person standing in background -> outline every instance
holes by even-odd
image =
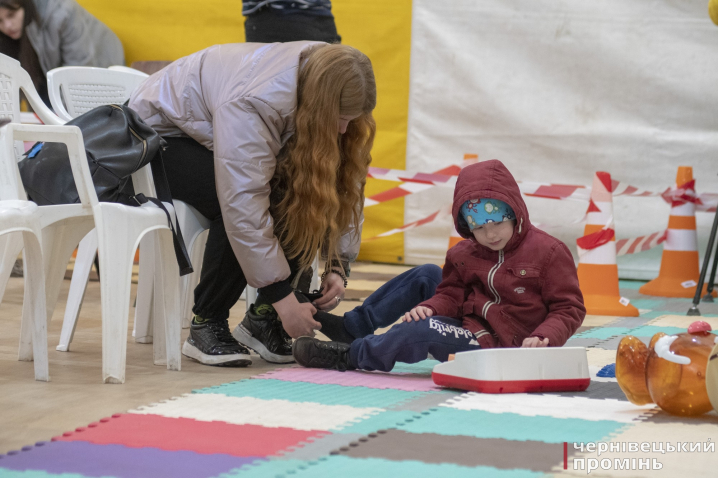
[[[117,36],[106,26],[81,6],[74,0],[0,0],[0,52],[19,61],[21,65],[29,74],[35,87],[45,103],[49,105],[46,77],[48,71],[61,66],[83,66],[106,67],[114,65],[124,65],[124,53],[122,44]]]
[[[243,8],[242,12],[245,17],[245,36],[246,42],[266,43],[300,41],[320,41],[328,43],[341,43],[341,37],[337,32],[334,18],[331,12],[331,0],[243,0]]]

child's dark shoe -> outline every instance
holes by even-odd
[[[341,371],[356,369],[349,361],[349,353],[350,345],[345,343],[337,342],[322,341],[311,337],[301,337],[295,340],[292,348],[293,356],[297,363],[305,367],[313,368],[334,369]]]

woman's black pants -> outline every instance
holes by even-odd
[[[230,309],[235,305],[246,286],[247,281],[234,253],[226,233],[216,191],[214,168],[214,156],[212,152],[191,138],[165,137],[169,147],[162,154],[172,197],[190,205],[211,221],[199,282],[194,292],[195,296],[194,313],[206,319],[224,320],[228,318]],[[293,276],[300,267],[296,261],[288,260]],[[261,289],[258,302],[262,302]]]

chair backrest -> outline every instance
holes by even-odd
[[[49,71],[47,75],[48,85],[48,91],[51,103],[58,116],[66,121],[70,120],[98,106],[109,104],[122,104],[128,99],[135,88],[147,78],[145,74],[124,70],[87,67],[61,67]]]
[[[20,123],[20,90],[23,91],[31,106],[40,119],[46,124],[51,125],[61,125],[65,122],[52,112],[44,103],[37,92],[28,73],[23,69],[18,61],[0,53],[0,118],[9,118],[11,122]]]

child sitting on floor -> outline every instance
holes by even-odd
[[[296,361],[305,367],[390,371],[396,362],[414,363],[426,359],[428,355],[445,362],[450,354],[483,348],[562,346],[581,324],[586,315],[573,258],[564,243],[531,225],[527,209],[515,180],[506,167],[497,159],[468,166],[459,175],[454,193],[453,214],[456,230],[466,239],[448,251],[441,281],[434,296],[405,314],[402,322],[381,335],[369,335],[353,340],[350,344],[324,341],[302,336],[293,343],[293,354]]]

